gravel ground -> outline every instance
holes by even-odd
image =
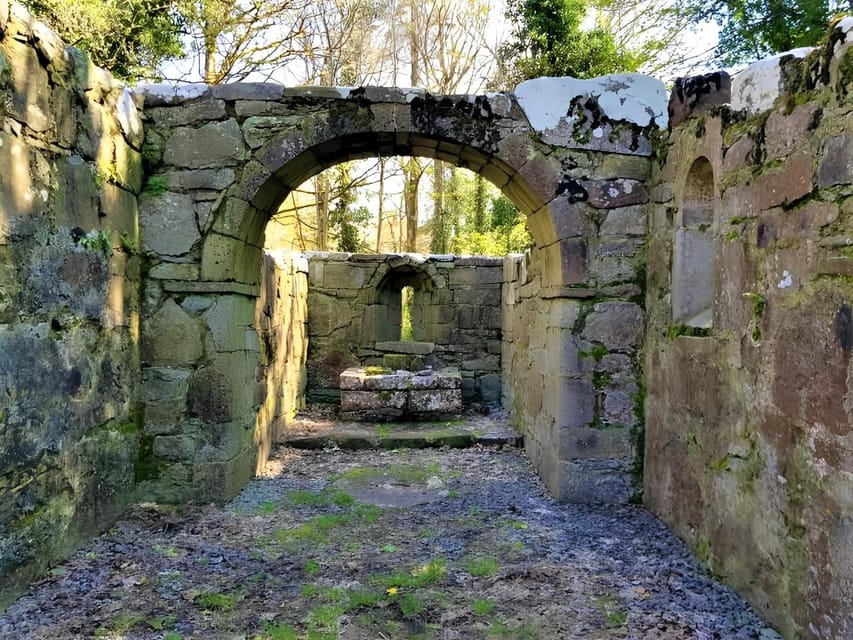
[[[110,638],[157,639],[202,638],[379,640],[417,638],[443,640],[493,638],[518,639],[778,639],[732,591],[712,579],[662,523],[641,507],[598,507],[558,504],[550,499],[522,453],[516,449],[477,447],[459,450],[303,451],[281,448],[274,453],[265,472],[228,505],[171,512],[143,504],[11,605],[0,619],[1,638]]]

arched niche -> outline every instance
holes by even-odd
[[[715,223],[714,216],[716,193],[714,170],[709,160],[702,155],[693,162],[688,172],[681,192],[682,196],[675,223],[673,247],[672,274],[672,322],[696,328],[711,329],[713,322],[714,277],[714,233]]]

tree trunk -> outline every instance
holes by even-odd
[[[434,160],[434,166],[433,195],[434,203],[432,235],[430,246],[430,251],[434,253],[443,254],[448,252],[449,228],[449,223],[445,201],[445,182],[444,177],[445,163],[439,160]]]
[[[421,173],[420,166],[417,158],[412,157],[406,164],[404,172],[404,198],[406,221],[406,234],[405,251],[410,252],[417,252],[418,202],[418,187]]]
[[[320,173],[315,180],[316,196],[317,228],[317,243],[319,251],[328,251],[329,216],[329,199],[330,185],[329,178],[324,173]]]
[[[378,204],[378,218],[376,244],[376,253],[381,253],[381,245],[382,229],[384,213],[383,207],[385,186],[384,182],[385,176],[385,158],[379,158],[379,181]]]

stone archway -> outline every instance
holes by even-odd
[[[528,449],[554,494],[566,499],[624,501],[627,495],[625,473],[618,490],[598,488],[568,475],[590,477],[590,469],[576,465],[600,439],[597,434],[576,431],[601,419],[594,405],[606,395],[592,386],[592,369],[563,361],[580,359],[585,344],[600,343],[616,352],[635,349],[634,342],[606,344],[610,336],[581,337],[587,315],[601,322],[631,323],[631,336],[642,330],[642,311],[627,299],[637,295],[643,214],[639,207],[648,199],[643,183],[650,169],[650,132],[665,119],[665,94],[660,82],[641,76],[616,76],[596,80],[542,79],[522,84],[514,94],[481,96],[432,96],[422,91],[391,89],[285,88],[274,84],[143,88],[147,124],[145,156],[149,164],[148,182],[139,202],[143,249],[150,259],[142,324],[143,391],[153,455],[164,464],[153,491],[167,485],[181,496],[218,499],[235,493],[255,469],[258,436],[257,407],[263,402],[254,317],[264,226],[279,202],[306,179],[341,161],[383,155],[412,155],[437,158],[479,173],[503,190],[526,215],[535,244],[528,271],[512,266],[515,276],[506,280],[516,308],[546,319],[537,334],[515,337],[532,344],[513,365],[535,370],[537,379],[512,384],[514,409],[527,427]],[[550,391],[532,404],[525,398],[528,383]],[[632,445],[626,440],[616,443],[621,455]],[[621,367],[635,378],[631,359]],[[613,474],[595,467],[591,476]]]

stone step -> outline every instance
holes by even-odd
[[[446,447],[461,448],[482,445],[523,447],[523,437],[505,422],[484,416],[468,417],[443,422],[369,423],[342,422],[335,419],[319,420],[302,420],[298,417],[279,441],[282,445],[302,449],[320,449],[337,447],[342,449],[357,450],[365,449],[432,448]]]

